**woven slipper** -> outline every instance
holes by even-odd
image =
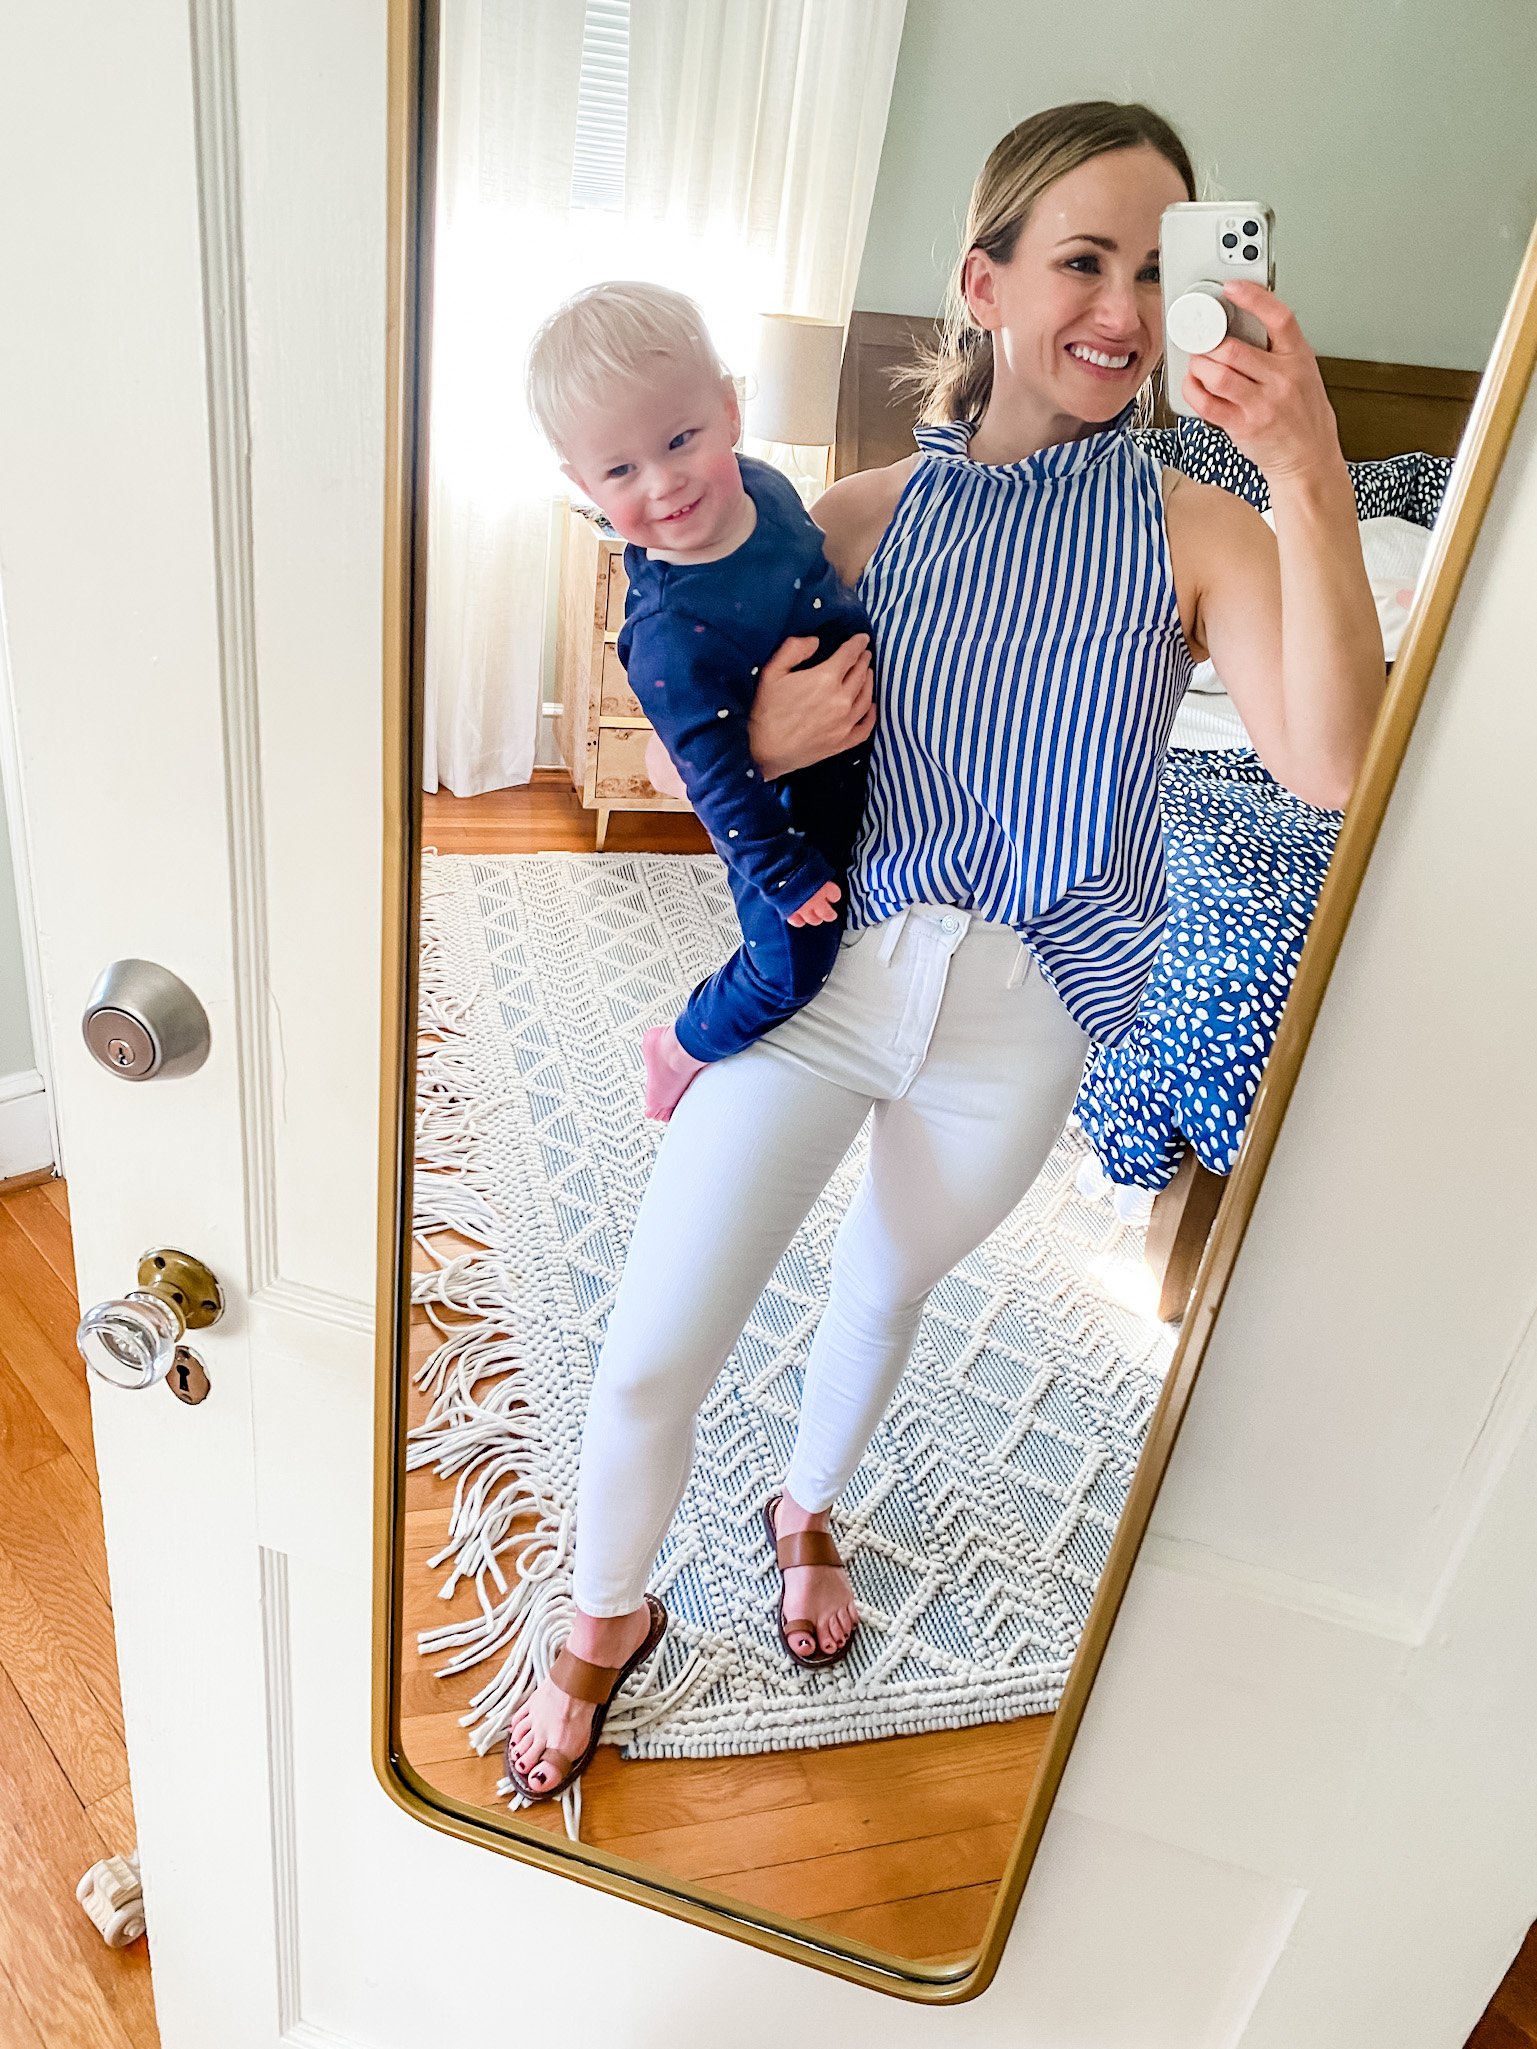
[[[794,1663],[808,1670],[822,1669],[839,1663],[849,1654],[858,1626],[840,1648],[830,1653],[819,1648],[812,1654],[801,1654],[794,1649],[790,1640],[793,1634],[806,1634],[816,1639],[816,1626],[811,1620],[786,1618],[784,1611],[783,1575],[788,1568],[813,1566],[842,1567],[844,1562],[833,1537],[825,1531],[810,1530],[778,1536],[774,1517],[782,1496],[776,1493],[764,1504],[763,1517],[769,1545],[781,1577],[781,1591],[773,1612],[781,1642]]]
[[[594,1712],[588,1744],[574,1761],[558,1750],[547,1749],[538,1762],[554,1764],[559,1774],[556,1784],[546,1788],[535,1788],[525,1780],[516,1764],[509,1731],[504,1756],[506,1776],[527,1802],[539,1802],[558,1798],[586,1771],[595,1754],[609,1709],[623,1685],[660,1644],[669,1622],[666,1610],[660,1599],[649,1593],[645,1597],[651,1620],[646,1637],[622,1668],[598,1666],[562,1648],[555,1657],[549,1674],[554,1684],[571,1698],[594,1705]]]

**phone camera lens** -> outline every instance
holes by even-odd
[[[1243,234],[1248,237],[1257,237],[1260,231],[1259,224],[1256,220],[1246,220],[1243,225]]]
[[[1238,243],[1238,236],[1233,233],[1227,233],[1222,236],[1222,246],[1226,249],[1232,249],[1236,247]]]
[[[1246,244],[1242,253],[1245,260],[1251,262],[1258,260],[1259,250],[1255,244]]]

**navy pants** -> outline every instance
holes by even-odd
[[[696,1059],[713,1063],[745,1049],[808,1003],[825,982],[837,957],[847,909],[847,872],[863,808],[868,754],[864,746],[791,775],[780,787],[791,825],[804,832],[838,874],[842,894],[836,922],[793,928],[765,896],[728,866],[728,878],[745,943],[721,968],[697,986],[676,1026],[679,1043]]]

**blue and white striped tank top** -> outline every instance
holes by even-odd
[[[1161,762],[1192,663],[1181,629],[1164,518],[1160,466],[1129,437],[1130,408],[1106,427],[1010,464],[983,465],[967,457],[972,422],[918,428],[921,457],[858,589],[874,624],[878,706],[865,817],[850,876],[850,925],[868,927],[915,903],[950,904],[1015,927],[1074,1018],[1098,1041],[1112,1041],[1129,1026],[1158,952],[1166,904],[1159,798]]]

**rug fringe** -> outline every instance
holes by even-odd
[[[459,1718],[477,1755],[501,1743],[517,1708],[547,1673],[571,1626],[570,1574],[575,1516],[540,1486],[523,1451],[545,1441],[521,1333],[536,1328],[534,1301],[504,1247],[482,1162],[485,1137],[462,1024],[480,991],[453,978],[446,925],[456,900],[435,873],[435,855],[423,856],[414,1238],[436,1263],[413,1280],[412,1303],[422,1307],[441,1339],[413,1376],[431,1400],[427,1416],[407,1437],[407,1470],[428,1466],[456,1483],[447,1543],[428,1562],[449,1567],[439,1598],[450,1599],[465,1580],[474,1584],[478,1613],[418,1633],[418,1649],[426,1656],[448,1655],[437,1676],[457,1675],[503,1652],[502,1662]],[[714,1676],[714,1662],[696,1652],[664,1688],[654,1663],[646,1685],[628,1690],[609,1718],[604,1737],[620,1742],[677,1709]],[[562,1799],[568,1836],[580,1839],[580,1785]],[[481,1247],[480,1253],[448,1253],[433,1241],[450,1232]],[[573,1474],[551,1476],[569,1502],[575,1495]],[[516,1808],[526,1804],[505,1778],[497,1789]]]

